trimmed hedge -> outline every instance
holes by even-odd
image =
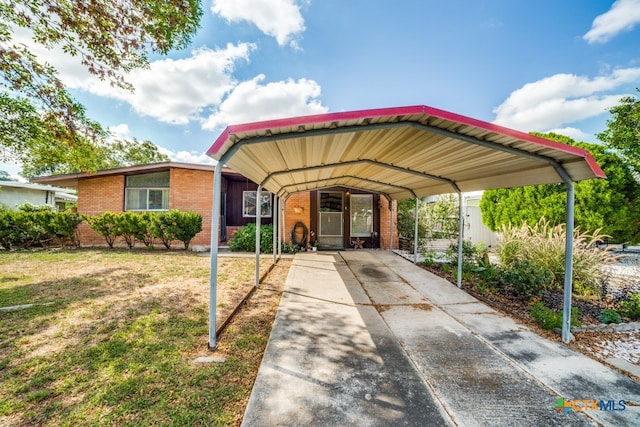
[[[147,248],[153,248],[153,239],[159,239],[167,249],[170,249],[173,241],[181,241],[187,250],[191,241],[196,234],[202,231],[202,216],[194,211],[185,211],[171,210],[164,212],[144,212],[140,213],[132,212],[115,213],[107,212],[100,215],[84,217],[92,229],[104,237],[109,247],[113,247],[118,237],[122,237],[129,248],[133,248],[137,241],[141,241]]]
[[[48,247],[55,245],[62,247],[66,245],[79,246],[77,228],[83,219],[79,214],[70,211],[58,212],[48,205],[36,206],[28,203],[18,206],[18,212],[0,208],[0,246],[6,249],[27,249],[33,247]]]

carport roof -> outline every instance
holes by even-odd
[[[402,107],[324,114],[228,126],[210,148],[206,154],[283,198],[297,192],[336,186],[351,187],[384,194],[393,199],[420,197],[457,191],[468,191],[573,181],[606,176],[591,155],[585,150],[449,112],[425,106]]]

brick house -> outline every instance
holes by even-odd
[[[173,162],[165,162],[97,171],[93,173],[77,173],[33,178],[32,182],[75,188],[78,196],[77,208],[80,214],[97,215],[104,212],[184,210],[196,210],[203,218],[203,229],[190,243],[194,246],[210,246],[214,166]],[[305,237],[309,243],[312,235],[318,240],[320,248],[342,249],[352,247],[389,248],[390,227],[394,228],[393,235],[394,247],[397,247],[397,233],[395,229],[395,209],[390,213],[388,200],[380,195],[342,187],[335,187],[322,190],[298,193],[289,197],[284,206],[285,227],[282,238],[290,243],[292,238],[297,241]],[[256,193],[258,185],[230,169],[223,169],[221,186],[222,190],[220,243],[230,239],[239,227],[255,221]],[[104,238],[90,229],[86,223],[82,223],[79,230],[81,246],[104,245]],[[270,224],[274,213],[272,209],[273,195],[263,191],[261,224]]]

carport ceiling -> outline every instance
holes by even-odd
[[[384,194],[394,199],[420,197],[457,191],[468,191],[573,181],[606,176],[587,151],[481,121],[425,106],[405,107],[334,113],[228,126],[207,152],[210,156],[255,182],[263,185],[266,190],[285,198],[294,193],[333,186],[351,187]]]

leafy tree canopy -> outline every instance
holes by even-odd
[[[119,87],[132,89],[124,77],[129,70],[148,66],[150,53],[165,54],[172,50],[186,47],[198,27],[202,13],[200,0],[95,0],[91,1],[61,0],[0,0],[0,161],[20,160],[29,165],[30,154],[36,157],[40,151],[51,156],[46,163],[61,162],[73,170],[96,170],[95,159],[102,159],[107,132],[98,124],[87,117],[83,106],[73,99],[60,80],[54,67],[40,62],[27,46],[14,41],[15,32],[22,28],[31,30],[33,41],[48,48],[60,47],[67,53],[78,58],[90,73]],[[36,162],[34,169],[42,167]]]
[[[608,110],[612,115],[611,119],[607,121],[607,129],[597,135],[599,139],[618,152],[634,169],[636,173],[640,175],[640,99],[633,97],[625,97],[620,100],[620,104]]]
[[[23,161],[22,175],[28,178],[38,176],[69,173],[81,171],[75,165],[75,156],[84,154],[86,162],[90,163],[94,170],[114,168],[118,167],[161,162],[171,160],[168,156],[159,152],[157,147],[149,141],[139,141],[135,138],[131,140],[117,140],[109,142],[103,142],[85,147],[61,147],[47,145],[40,147],[38,151],[29,154],[29,158]]]
[[[602,233],[609,235],[616,241],[640,241],[640,185],[634,178],[633,174],[626,161],[616,153],[602,145],[582,142],[578,143],[565,136],[550,133],[536,135],[586,149],[590,152],[606,174],[608,179],[590,179],[575,183],[575,224],[584,232],[592,232],[602,227]],[[520,226],[524,223],[534,224],[544,217],[553,225],[565,223],[566,187],[562,184],[552,184],[503,189],[489,190],[484,192],[480,204],[483,220],[488,227],[495,231],[506,225]]]

